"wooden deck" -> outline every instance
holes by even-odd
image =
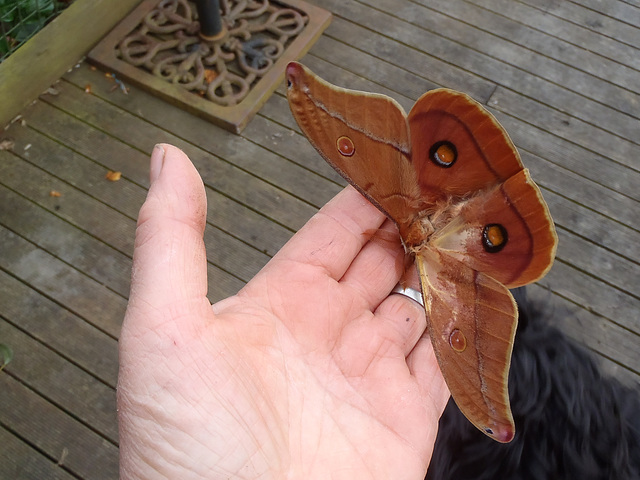
[[[186,150],[204,178],[210,205],[206,236],[209,264],[209,294],[212,302],[233,294],[260,269],[297,229],[345,184],[320,158],[295,126],[281,87],[240,136],[233,135],[134,88],[125,96],[101,73],[82,63],[56,84],[57,95],[45,94],[22,113],[26,124],[14,123],[0,138],[11,137],[16,143],[11,151],[0,151],[0,342],[12,346],[16,356],[0,377],[0,478],[41,479],[117,479],[118,449],[115,399],[118,333],[126,306],[136,217],[148,186],[148,155],[156,142],[170,142]],[[509,131],[550,206],[560,239],[557,261],[548,276],[530,291],[559,308],[568,307],[575,315],[559,319],[562,328],[591,348],[600,357],[604,369],[630,384],[640,384],[640,16],[640,1],[468,0],[370,0],[314,0],[316,4],[335,13],[332,24],[302,62],[335,84],[392,95],[408,110],[419,95],[432,87],[443,86],[465,91],[489,107]],[[108,170],[123,171],[122,180],[112,183],[104,178]]]

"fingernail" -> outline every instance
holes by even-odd
[[[150,182],[153,183],[159,176],[161,172],[163,165],[164,161],[165,151],[162,145],[158,144],[154,148],[151,155],[150,166]]]

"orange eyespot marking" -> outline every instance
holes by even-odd
[[[353,142],[348,136],[342,136],[337,139],[336,146],[341,155],[349,157],[355,153],[355,146]]]
[[[499,245],[503,243],[504,241],[504,237],[501,230],[496,226],[491,226],[487,231],[487,237],[492,244],[495,245]]]
[[[451,347],[457,352],[461,353],[466,349],[467,343],[465,335],[458,329],[454,329],[451,333],[449,339]]]
[[[497,253],[507,244],[508,238],[507,230],[500,224],[489,224],[484,227],[482,240],[484,249],[490,253]]]
[[[443,144],[436,150],[435,154],[439,162],[446,164],[450,164],[455,160],[455,155],[452,149],[449,145]]]
[[[448,141],[441,141],[433,144],[429,151],[429,157],[435,164],[444,168],[450,167],[457,161],[457,150],[454,144]]]

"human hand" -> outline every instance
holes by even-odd
[[[393,232],[395,227],[374,207],[349,186],[319,211],[238,294],[211,306],[207,299],[206,256],[203,240],[207,202],[201,179],[187,157],[173,146],[156,146],[151,164],[152,185],[140,214],[136,236],[131,294],[120,338],[120,371],[118,385],[121,479],[189,478],[412,479],[424,478],[437,432],[437,422],[449,396],[427,335],[424,309],[403,295],[388,295],[403,273],[403,253],[399,243],[370,238],[366,233],[381,229]]]

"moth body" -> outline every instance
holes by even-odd
[[[417,213],[409,222],[398,224],[399,231],[407,251],[414,254],[418,253],[424,248],[431,244],[435,233],[440,231],[450,224],[454,219],[460,215],[462,202],[455,203],[451,198],[430,205]]]

